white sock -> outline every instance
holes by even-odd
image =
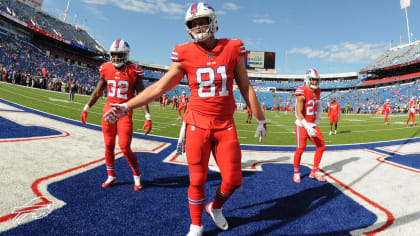
[[[141,176],[132,176],[134,177],[134,181],[135,185],[140,185],[140,182]]]

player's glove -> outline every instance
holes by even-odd
[[[316,131],[313,127],[309,125],[305,119],[301,120],[301,122],[303,126],[306,130],[309,136],[312,137],[316,137]]]
[[[145,116],[146,119],[143,127],[142,130],[145,130],[146,128],[145,136],[146,134],[147,136],[148,132],[149,134],[152,128],[152,124],[151,117],[149,113],[146,113]]]
[[[83,125],[86,125],[86,120],[88,112],[88,111],[90,107],[88,104],[86,104],[81,114],[81,118],[80,118]]]
[[[106,122],[111,124],[115,123],[118,119],[126,115],[128,115],[129,111],[129,109],[126,103],[122,103],[124,104],[110,104],[113,108],[109,110],[104,114],[104,118]]]
[[[257,129],[255,133],[254,138],[258,138],[259,136],[259,141],[261,144],[264,140],[266,135],[267,130],[266,125],[267,121],[265,120],[261,120],[263,121],[258,121],[258,124]]]

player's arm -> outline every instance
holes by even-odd
[[[235,67],[234,74],[235,80],[246,103],[251,109],[254,114],[258,120],[258,124],[256,132],[254,136],[255,138],[259,138],[259,142],[262,143],[265,138],[267,130],[265,117],[258,100],[255,92],[252,86],[249,81],[244,61],[244,57],[242,56]]]
[[[331,104],[328,108],[328,117],[330,117],[332,111],[331,106]]]
[[[305,100],[304,96],[296,96],[296,110],[295,108],[296,113],[296,117],[301,121],[305,119],[303,112],[304,110],[304,104]]]
[[[86,105],[87,105],[90,107],[92,107],[102,95],[102,94],[105,89],[107,85],[107,84],[103,76],[101,75],[100,74],[100,78],[98,83],[90,97]]]
[[[88,111],[97,101],[101,96],[106,87],[107,84],[105,80],[101,74],[100,77],[100,78],[98,83],[90,97],[86,105],[85,105],[81,114],[81,120],[82,124],[86,125],[86,122]]]
[[[148,104],[141,106],[141,108],[145,116],[145,120],[142,130],[145,130],[146,128],[145,135],[149,134],[152,128],[152,123],[151,116],[149,110]],[[144,86],[143,81],[141,77],[138,77],[136,80],[135,89],[137,93],[138,94],[139,94],[144,90]]]
[[[156,82],[146,88],[140,93],[135,97],[129,100],[126,104],[129,109],[134,109],[143,106],[150,103],[168,91],[175,87],[175,85],[179,83],[182,79],[185,73],[181,63],[177,62],[173,62],[170,67],[168,72]]]
[[[135,89],[137,93],[138,94],[139,94],[145,89],[144,86],[142,79],[139,76],[136,80]],[[142,110],[145,115],[149,114],[150,115],[148,104],[147,104],[143,106],[141,106],[141,108]],[[163,98],[162,99],[163,101]]]
[[[338,118],[340,118],[341,114],[341,109],[339,103],[338,105]]]
[[[250,85],[244,62],[244,57],[241,57],[235,68],[234,75],[235,73],[235,79],[242,95],[248,107],[250,107],[252,112],[256,117],[259,121],[261,121],[265,120],[265,118],[255,92],[251,84]]]

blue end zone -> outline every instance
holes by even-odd
[[[189,180],[187,166],[163,163],[160,155],[148,153],[137,153],[143,178],[144,189],[138,192],[133,191],[132,172],[124,158],[116,159],[116,172],[119,184],[109,189],[101,189],[101,184],[106,178],[106,171],[104,165],[55,183],[48,185],[48,192],[67,203],[64,207],[56,210],[46,217],[20,226],[4,233],[8,235],[26,235],[36,232],[41,235],[185,235],[188,231],[190,222],[187,195]],[[293,165],[288,164],[269,164],[263,166],[264,172],[243,172],[243,185],[224,206],[224,213],[230,225],[230,229],[225,232],[220,232],[206,213],[202,216],[206,235],[349,235],[349,231],[366,227],[374,223],[377,217],[330,184],[316,181],[308,178],[310,168],[301,167],[302,184],[295,184],[292,180]],[[220,175],[216,172],[209,172],[206,188],[207,202],[211,201],[220,182]]]
[[[5,117],[0,117],[0,139],[7,139],[28,138],[41,137],[57,135],[62,134],[59,131],[51,129],[45,127],[33,126],[25,126],[4,118]]]
[[[420,170],[420,155],[418,154],[412,154],[402,155],[393,153],[391,156],[386,158],[385,160],[391,162],[397,163],[397,164],[413,168]]]
[[[115,165],[119,184],[109,189],[102,189],[101,184],[106,178],[106,169],[104,165],[48,185],[48,191],[57,198],[65,202],[65,206],[52,212],[48,216],[3,232],[2,235],[162,235],[184,235],[188,232],[190,221],[187,194],[189,181],[188,166],[165,163],[161,161],[173,152],[177,140],[147,135],[147,139],[172,143],[169,147],[157,154],[149,153],[136,153],[140,164],[144,187],[140,192],[133,191],[132,171],[124,158],[117,159]],[[224,213],[231,228],[225,232],[218,230],[207,213],[203,213],[203,223],[206,235],[350,235],[349,231],[367,227],[375,223],[377,219],[376,215],[369,211],[327,182],[319,182],[308,178],[310,169],[304,166],[300,168],[303,183],[295,184],[292,180],[293,168],[292,164],[265,164],[262,171],[243,171],[243,184],[224,206]],[[15,127],[22,136],[28,135],[27,129],[34,129],[29,133],[31,137],[38,132],[45,136],[50,130],[38,130],[43,127],[20,127],[5,123],[7,120],[1,119],[0,125],[1,134],[10,127]],[[207,203],[213,200],[214,194],[220,182],[220,173],[210,171],[206,187]],[[280,151],[293,151],[296,147],[264,146],[242,145],[243,150]],[[25,111],[80,126],[80,122],[47,114],[0,100]],[[327,150],[359,148],[364,145],[329,146]],[[371,149],[385,144],[367,144]],[[84,127],[100,130],[99,126],[89,125]],[[135,137],[145,138],[143,134],[134,134]],[[308,147],[308,151],[312,151],[313,147]]]

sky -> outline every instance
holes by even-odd
[[[215,34],[215,38],[227,38],[242,39],[247,50],[276,52],[275,65],[277,74],[292,75],[304,74],[309,68],[316,68],[320,74],[328,74],[358,72],[390,48],[409,43],[405,9],[401,9],[400,0],[353,0],[349,1],[325,0],[210,0],[206,2],[216,10],[219,29]],[[128,42],[131,50],[130,59],[137,61],[168,66],[171,64],[170,57],[174,45],[190,42],[184,23],[185,11],[194,1],[171,0],[70,0],[66,21],[84,27],[107,50],[115,39],[122,39]],[[408,24],[413,42],[420,39],[420,0],[411,0],[411,5],[407,8]],[[44,0],[42,10],[63,20],[68,0]]]

